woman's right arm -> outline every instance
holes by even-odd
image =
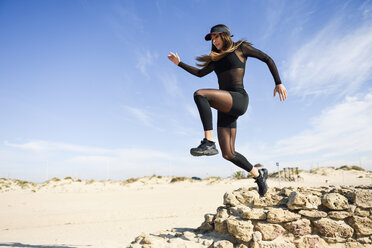
[[[191,74],[196,75],[194,76],[202,77],[212,72],[214,68],[213,63],[213,62],[210,63],[206,66],[201,69],[188,65],[180,61],[180,59],[177,53],[175,54],[174,54],[170,52],[170,56],[169,54],[168,57],[172,62],[185,70]]]
[[[182,62],[181,62],[177,65],[182,68],[188,72],[196,76],[201,77],[202,77],[212,72],[214,68],[213,67],[212,62],[210,63],[206,66],[201,69],[196,68],[192,66],[186,64]]]

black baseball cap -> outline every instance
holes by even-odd
[[[230,35],[230,31],[225,27],[219,24],[220,25],[213,26],[210,31],[210,33],[209,33],[205,36],[205,40],[207,41],[211,40],[211,35],[213,34],[226,33],[232,37],[234,36],[232,35]]]

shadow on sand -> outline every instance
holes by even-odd
[[[166,234],[164,233],[159,235],[155,234],[151,234],[151,236],[159,237],[162,238],[166,238],[170,240],[175,239],[181,239],[185,241],[189,241],[191,240],[183,235],[186,232],[194,233],[196,235],[200,235],[199,238],[209,242],[212,243],[216,241],[224,240],[228,240],[232,242],[234,242],[233,236],[229,235],[224,235],[214,232],[203,231],[203,230],[191,228],[173,228],[171,233]]]
[[[71,248],[86,247],[90,247],[88,246],[78,246],[60,245],[33,245],[29,244],[15,243],[0,243],[0,247],[10,247],[27,248]]]

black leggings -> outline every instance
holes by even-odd
[[[249,172],[251,171],[253,167],[249,161],[241,154],[235,151],[236,125],[237,118],[246,112],[248,105],[248,95],[243,88],[239,87],[229,90],[203,89],[199,90],[194,93],[194,100],[197,105],[203,126],[204,131],[213,130],[211,106],[212,107],[218,110],[218,117],[217,126],[218,138],[222,154],[223,157],[243,169]]]

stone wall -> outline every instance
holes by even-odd
[[[197,230],[173,230],[153,235],[141,235],[128,247],[213,247],[246,248],[345,248],[372,247],[372,186],[369,187],[329,187],[307,188],[272,188],[262,199],[258,194],[255,188],[243,188],[224,194],[224,205],[219,207],[215,214],[205,214],[205,220]]]

